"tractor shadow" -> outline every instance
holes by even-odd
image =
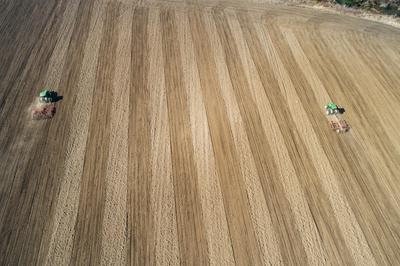
[[[341,107],[338,108],[338,113],[341,114],[345,113],[346,109],[345,111],[345,108]]]
[[[63,98],[64,97],[60,95],[56,95],[52,98],[52,102],[57,102],[62,100]]]
[[[63,96],[58,94],[58,92],[56,91],[47,91],[47,95],[43,97],[45,97],[45,100],[47,97],[47,101],[49,101],[53,103],[57,102],[63,99]]]

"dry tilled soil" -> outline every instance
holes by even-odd
[[[400,252],[400,30],[369,21],[294,7],[286,7],[270,3],[238,1],[208,1],[14,0],[0,3],[0,265],[207,265],[400,265]],[[30,119],[29,106],[42,88],[51,88],[64,97],[58,104],[54,119],[35,121]],[[345,108],[344,117],[352,129],[344,134],[337,134],[329,128],[323,106],[332,101]]]

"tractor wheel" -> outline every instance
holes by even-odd
[[[326,114],[329,115],[330,115],[330,110],[326,110]]]

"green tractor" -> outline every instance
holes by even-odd
[[[57,92],[48,90],[44,90],[39,93],[39,98],[40,102],[47,103],[53,102],[57,102],[60,98],[60,96],[58,96]]]
[[[325,107],[326,113],[328,115],[332,115],[342,113],[342,111],[340,110],[344,109],[339,107],[339,106],[332,102],[328,103]]]

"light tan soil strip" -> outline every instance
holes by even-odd
[[[152,167],[149,163],[151,159],[151,140],[150,117],[151,108],[150,103],[150,94],[148,84],[148,72],[149,68],[148,59],[148,50],[149,46],[148,37],[148,9],[136,7],[133,15],[131,45],[131,75],[129,101],[128,158],[128,211],[128,262],[129,265],[150,265],[154,264],[154,243],[153,239],[154,231],[154,223],[151,205],[151,199]]]
[[[357,221],[345,197],[339,187],[337,178],[334,173],[332,167],[323,151],[321,150],[319,145],[310,145],[311,150],[310,151],[311,155],[315,154],[319,157],[314,158],[315,161],[319,160],[317,167],[320,173],[326,173],[319,176],[324,176],[321,180],[325,190],[329,197],[335,214],[338,219],[339,226],[344,233],[345,240],[348,244],[350,250],[355,261],[358,265],[371,265],[376,264],[369,247]],[[298,64],[302,66],[302,70],[317,100],[318,105],[322,107],[325,104],[332,101],[326,91],[323,85],[311,67],[310,63],[301,48],[297,40],[291,31],[284,32],[287,42],[290,47],[294,57]],[[321,107],[321,112],[323,111]]]
[[[223,98],[220,91],[220,86],[217,74],[217,69],[211,43],[207,31],[205,30],[206,26],[199,12],[194,12],[188,13],[196,58],[202,92],[203,99],[205,106],[214,153],[226,216],[233,249],[234,256],[236,264],[251,265],[260,265],[262,261],[261,255],[258,250],[258,245],[255,233],[251,219],[250,207],[246,192],[246,186],[241,173],[239,156],[235,144],[227,112]]]
[[[323,248],[323,244],[321,239],[317,232],[317,228],[314,222],[305,196],[296,174],[294,167],[286,149],[283,138],[271,106],[263,88],[255,65],[251,58],[250,52],[245,42],[241,28],[235,14],[232,13],[228,20],[237,44],[238,44],[239,52],[246,70],[246,74],[252,89],[251,91],[260,113],[263,126],[273,154],[275,161],[278,165],[279,177],[282,183],[291,207],[295,217],[297,230],[299,230],[309,263],[313,265],[322,265],[326,264],[327,256]]]
[[[126,226],[127,182],[128,152],[128,118],[129,99],[131,54],[131,34],[125,34],[130,32],[132,24],[133,9],[127,7],[122,10],[118,21],[118,43],[116,55],[115,70],[112,95],[111,120],[111,130],[109,150],[109,159],[107,163],[105,207],[104,211],[101,260],[101,265],[122,265],[126,264],[126,244],[127,230]]]
[[[221,43],[225,53],[225,58],[231,81],[233,90],[236,97],[253,156],[269,210],[273,226],[277,235],[278,244],[282,253],[282,257],[285,263],[293,264],[298,263],[302,264],[306,262],[306,257],[299,233],[293,224],[295,224],[293,214],[289,206],[282,184],[278,179],[279,175],[276,164],[272,157],[269,144],[266,139],[265,133],[262,125],[260,115],[251,96],[250,87],[245,75],[242,63],[239,58],[237,47],[225,16],[223,12],[216,12],[214,17],[216,22],[216,27],[220,37]],[[284,210],[283,212],[276,210]]]
[[[93,93],[93,97],[91,115],[89,123],[89,130],[83,169],[81,180],[81,187],[75,231],[71,262],[72,264],[99,265],[101,258],[101,244],[103,219],[105,204],[105,181],[109,151],[111,124],[110,125],[111,109],[111,105],[110,96],[113,96],[112,89],[115,68],[115,60],[118,37],[118,29],[116,24],[119,13],[119,5],[111,3],[107,5],[103,23],[103,34],[99,51],[99,58],[95,82],[96,91]]]
[[[65,265],[69,264],[72,248],[74,229],[78,208],[80,189],[80,180],[83,169],[83,163],[86,146],[92,99],[98,56],[102,30],[102,24],[99,18],[103,17],[104,7],[100,5],[94,8],[90,24],[90,29],[87,41],[81,70],[81,74],[77,88],[80,88],[80,100],[76,102],[73,109],[70,127],[71,131],[66,150],[65,172],[62,179],[61,189],[57,201],[54,218],[53,231],[46,263],[48,265]]]
[[[223,98],[230,124],[235,130],[232,131],[235,145],[239,155],[238,157],[241,173],[243,177],[249,202],[251,217],[264,264],[279,265],[282,260],[277,242],[276,235],[272,226],[271,219],[260,182],[259,178],[243,124],[238,105],[237,104],[227,68],[224,59],[224,52],[222,48],[211,12],[205,12],[203,16],[206,30],[210,39],[211,46],[214,47],[214,54],[218,78],[221,89],[221,94]]]
[[[177,222],[180,252],[183,264],[208,264],[208,253],[205,227],[203,221],[203,217],[199,192],[198,175],[194,159],[194,150],[191,133],[189,109],[187,101],[187,95],[184,86],[182,61],[178,42],[177,23],[174,11],[163,10],[161,13],[163,44],[163,49],[165,73],[165,77],[171,144],[173,182],[175,190],[175,197],[177,217]]]
[[[191,38],[189,22],[186,13],[178,11],[177,15],[179,40],[183,63],[185,83],[185,87],[187,88],[188,102],[190,110],[190,118],[194,149],[194,157],[199,175],[199,188],[208,242],[210,263],[212,265],[232,265],[234,262],[233,253],[226,221],[226,216],[223,204],[221,190],[216,171],[214,157],[206,113],[202,97],[198,72],[192,39]]]
[[[175,206],[173,181],[172,180],[172,172],[171,153],[167,104],[164,74],[164,62],[162,52],[162,43],[161,26],[159,17],[160,13],[158,9],[151,9],[149,15],[149,43],[154,44],[150,47],[149,54],[149,82],[151,113],[151,158],[152,172],[151,195],[151,206],[153,211],[154,231],[155,257],[155,264],[160,265],[179,265],[180,263]]]

